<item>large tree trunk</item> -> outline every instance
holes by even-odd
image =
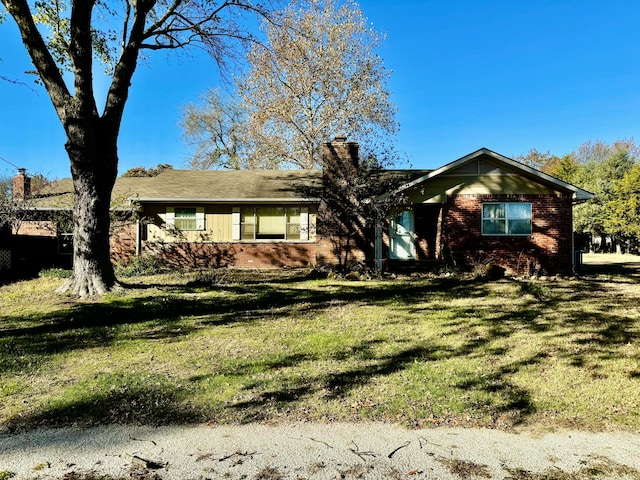
[[[92,26],[93,9],[97,6],[104,7],[103,12],[108,11],[110,2],[94,0],[71,0],[64,2],[17,0],[0,0],[19,28],[24,45],[46,89],[67,136],[66,148],[70,159],[74,188],[74,276],[60,290],[83,296],[101,294],[113,288],[116,282],[109,251],[109,206],[117,172],[117,140],[123,113],[141,49],[175,49],[199,42],[219,61],[227,48],[221,38],[241,38],[246,36],[237,31],[233,18],[222,22],[219,12],[232,8],[263,13],[262,8],[250,2],[232,1],[219,2],[174,0],[167,2],[140,0],[124,2],[121,38],[112,38],[112,33],[100,32]],[[98,114],[93,85],[93,58],[111,50],[118,43],[121,49],[120,56],[116,60],[102,115]],[[56,32],[46,41],[38,29],[36,19],[52,28]],[[68,67],[73,76],[73,90],[69,89],[61,70]]]
[[[74,190],[74,201],[73,212],[74,222],[73,277],[61,287],[60,291],[84,297],[104,294],[112,289],[117,283],[110,257],[109,229],[110,225],[110,200],[117,173],[117,159],[116,136],[103,129],[78,128],[80,138],[68,141],[66,147],[70,158]]]

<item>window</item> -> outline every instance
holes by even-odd
[[[302,232],[305,231],[304,224],[307,220],[306,210],[299,207],[270,207],[244,207],[240,209],[239,214],[240,225],[239,226],[239,239],[244,240],[300,240],[305,239]]]
[[[167,207],[166,212],[166,223],[168,227],[172,227],[178,230],[184,231],[195,230],[205,230],[205,215],[203,207]]]
[[[174,225],[176,229],[183,230],[196,230],[196,209],[190,207],[186,208],[180,207],[176,207],[175,210]]]
[[[73,255],[73,233],[63,233],[58,235],[58,253],[61,255]]]
[[[530,203],[484,203],[482,213],[482,235],[531,235],[532,231],[532,212]]]

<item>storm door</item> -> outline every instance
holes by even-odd
[[[390,230],[390,259],[396,259],[406,260],[415,258],[414,227],[414,212],[410,210],[397,211],[391,221]]]

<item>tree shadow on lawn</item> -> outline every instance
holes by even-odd
[[[234,410],[233,419],[242,424],[271,420],[277,417],[279,411],[286,411],[293,409],[293,416],[297,415],[295,407],[306,399],[327,402],[345,400],[351,391],[374,382],[376,378],[392,375],[407,369],[416,363],[436,362],[466,355],[466,349],[451,349],[441,344],[419,346],[411,345],[401,351],[378,358],[366,365],[344,371],[329,372],[305,379],[304,384],[271,389],[255,384],[247,385],[244,390],[250,398],[232,403],[228,407]],[[460,391],[459,395],[462,399],[469,390],[486,392],[492,398],[491,403],[486,404],[485,408],[491,415],[493,423],[509,416],[508,425],[514,426],[524,422],[536,409],[527,390],[509,381],[509,377],[523,367],[528,366],[543,360],[545,355],[537,355],[528,359],[506,365],[491,374],[479,372],[450,387]],[[425,419],[405,418],[410,424],[421,424]],[[354,351],[370,349],[368,342],[364,342]],[[365,409],[368,399],[361,399]]]
[[[625,261],[613,262],[603,259],[599,262],[596,253],[588,263],[583,263],[581,267],[581,273],[587,277],[604,276],[609,276],[608,281],[612,283],[640,283],[640,256],[637,262],[632,261],[626,262]]]
[[[0,348],[4,347],[3,357],[13,355],[18,358],[38,355],[45,359],[48,354],[107,345],[121,338],[150,338],[171,341],[209,326],[269,320],[274,316],[297,316],[324,312],[327,306],[342,302],[404,308],[415,313],[415,304],[438,301],[445,305],[453,299],[482,297],[490,293],[488,285],[481,282],[444,279],[430,279],[383,283],[350,283],[305,289],[263,284],[215,287],[229,294],[223,297],[193,299],[180,297],[181,290],[172,289],[171,294],[119,300],[106,304],[79,304],[70,309],[44,315],[36,326],[1,330]],[[510,312],[480,320],[490,327],[486,335],[478,337],[471,336],[459,347],[448,346],[445,339],[437,344],[418,344],[407,341],[406,347],[395,353],[378,357],[370,353],[375,342],[371,340],[350,345],[347,350],[333,352],[336,360],[370,359],[344,371],[330,371],[299,382],[274,388],[256,379],[243,387],[250,398],[211,408],[232,412],[233,421],[243,423],[277,418],[277,408],[294,410],[310,397],[333,400],[346,397],[352,389],[375,382],[375,378],[392,375],[418,363],[436,362],[448,359],[488,355],[498,358],[507,351],[489,348],[495,339],[507,338],[524,327],[538,333],[547,333],[558,326],[541,322],[545,314],[561,307],[568,295],[575,300],[575,318],[568,314],[576,329],[584,329],[594,335],[587,347],[596,346],[600,355],[614,355],[617,347],[639,338],[632,321],[607,311],[588,318],[580,315],[579,298],[589,295],[578,282],[574,287],[564,284],[558,288],[569,289],[554,297],[546,292],[522,291],[531,297],[515,315]],[[122,423],[170,423],[203,420],[210,413],[188,405],[189,390],[168,379],[155,383],[133,378],[134,388],[116,388],[106,391],[97,388],[92,396],[54,403],[39,411],[11,421],[20,425]],[[453,386],[457,389],[481,391],[491,396],[484,408],[496,416],[510,415],[512,424],[522,423],[537,410],[527,390],[514,384],[510,377],[518,370],[547,360],[546,354],[538,353],[525,360],[516,361],[488,373],[478,372]],[[237,365],[231,375],[244,375],[256,366],[270,372],[319,359],[318,355],[293,353],[285,357]],[[451,335],[464,333],[466,315],[473,314],[473,309],[462,311]],[[0,363],[0,373],[25,370],[29,367],[16,360],[16,365]],[[567,350],[565,354],[579,365],[582,353]],[[192,384],[204,381],[205,377],[194,377],[189,380]],[[217,371],[211,374],[212,378],[226,373]],[[570,338],[572,344],[580,346],[580,341]],[[590,354],[585,344],[584,355]]]
[[[376,377],[387,376],[403,370],[415,362],[430,362],[442,357],[442,346],[418,346],[412,345],[407,348],[395,353],[373,359],[362,366],[341,371],[329,371],[305,378],[304,384],[291,387],[284,386],[276,389],[270,389],[258,384],[247,385],[244,390],[248,392],[255,390],[259,393],[248,399],[231,403],[230,408],[234,410],[234,416],[239,423],[247,423],[268,420],[277,409],[291,406],[307,397],[312,397],[316,396],[326,401],[334,400],[346,397],[351,390],[370,383]],[[333,356],[340,358],[348,358],[361,357],[363,353],[369,352],[377,341],[365,341],[356,346],[350,346],[347,352],[335,352]],[[306,361],[314,360],[306,357]],[[301,360],[296,357],[295,361]]]
[[[8,421],[6,427],[11,431],[16,431],[41,427],[94,426],[108,424],[133,424],[157,426],[162,425],[193,422],[201,420],[196,411],[188,408],[188,399],[190,391],[161,375],[139,374],[134,373],[116,374],[100,373],[83,385],[78,386],[63,398],[52,399],[45,408],[35,411],[29,415],[21,415]]]
[[[447,291],[447,296],[468,295],[482,295],[480,287],[474,294],[470,289],[475,288],[472,283],[446,281],[425,285],[415,285],[411,283],[393,283],[373,286],[366,284],[348,284],[339,286],[339,291],[291,288],[262,284],[219,286],[214,290],[228,293],[223,297],[184,298],[183,294],[196,293],[202,289],[169,287],[165,293],[139,297],[115,299],[105,303],[79,303],[67,308],[40,315],[36,318],[32,315],[4,317],[12,327],[0,329],[0,338],[11,339],[17,343],[21,338],[37,353],[50,354],[79,349],[109,345],[119,333],[116,327],[137,325],[153,321],[147,332],[150,338],[165,339],[185,336],[197,329],[197,323],[204,325],[241,323],[272,316],[274,311],[282,317],[308,311],[320,312],[328,306],[341,302],[379,304],[391,301],[414,300],[434,292]],[[197,318],[200,320],[191,326],[185,324],[184,319]],[[145,330],[133,332],[136,338],[145,338]]]
[[[111,345],[117,340],[135,339],[176,340],[213,325],[241,324],[273,318],[274,314],[280,317],[320,313],[328,307],[342,302],[352,304],[382,304],[403,301],[411,302],[435,292],[446,292],[449,296],[479,294],[482,285],[445,279],[427,285],[408,282],[391,282],[387,284],[344,284],[333,290],[293,288],[285,285],[257,284],[246,285],[240,284],[214,288],[225,296],[192,298],[183,295],[201,291],[201,289],[169,287],[168,291],[147,296],[117,299],[101,303],[79,303],[67,308],[34,317],[28,314],[7,319],[10,328],[0,328],[0,373],[35,370],[51,355],[67,352]]]

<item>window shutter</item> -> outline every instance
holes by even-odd
[[[300,207],[300,240],[309,240],[309,218],[308,207]]]
[[[205,228],[205,214],[204,207],[197,207],[196,210],[196,230],[204,230]]]
[[[232,240],[241,240],[241,216],[240,207],[233,207],[232,212]]]
[[[175,208],[173,207],[167,207],[166,210],[166,214],[165,223],[167,228],[174,228],[175,224]]]

